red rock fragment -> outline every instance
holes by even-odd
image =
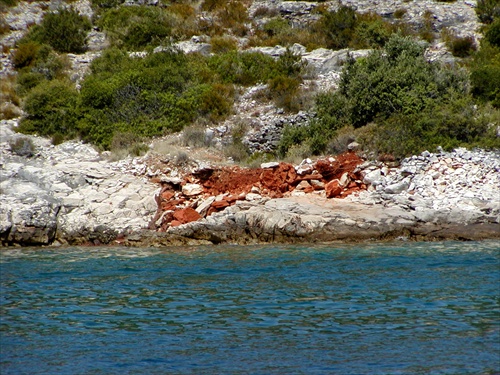
[[[161,196],[162,198],[163,199],[168,201],[169,200],[175,196],[173,195],[175,195],[173,191],[171,191],[167,190],[167,191],[162,192]]]
[[[201,217],[199,213],[191,207],[188,207],[175,211],[173,215],[175,220],[174,221],[176,220],[182,224],[183,224],[199,220]],[[173,221],[170,225],[172,226]]]
[[[212,203],[211,207],[217,209],[215,210],[220,210],[224,208],[229,206],[230,205],[227,201],[223,200],[219,201],[216,201]]]
[[[174,227],[182,225],[182,223],[176,220],[173,220],[170,224],[171,227]]]
[[[326,196],[327,198],[331,198],[340,196],[343,190],[343,189],[339,181],[340,180],[335,179],[326,184],[325,187]]]

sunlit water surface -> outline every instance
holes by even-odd
[[[0,374],[292,374],[500,374],[500,267],[499,242],[487,242],[403,243],[359,245],[264,246],[254,247],[229,246],[155,249],[106,248],[20,249],[1,251],[0,342]]]

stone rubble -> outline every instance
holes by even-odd
[[[347,199],[353,202],[367,204],[382,204],[389,207],[396,206],[415,211],[423,218],[430,215],[435,211],[450,213],[456,212],[460,216],[466,213],[467,217],[500,223],[500,151],[487,152],[482,150],[470,151],[460,148],[450,152],[442,152],[436,153],[424,152],[420,155],[411,157],[403,160],[398,168],[390,168],[382,163],[368,163],[360,166],[360,171],[364,176],[363,182],[370,184],[369,189],[356,195],[352,195]]]

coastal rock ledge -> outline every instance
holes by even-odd
[[[387,240],[438,240],[447,239],[470,240],[500,238],[500,154],[496,152],[457,150],[451,152],[425,153],[403,160],[398,166],[391,162],[366,161],[358,157],[355,152],[314,162],[306,160],[297,166],[281,163],[268,163],[250,174],[255,179],[243,187],[237,184],[228,192],[218,185],[223,175],[213,173],[219,169],[199,162],[198,167],[188,171],[177,171],[160,157],[151,155],[114,162],[108,161],[88,145],[73,141],[54,146],[46,139],[18,134],[7,121],[2,121],[0,130],[0,246],[122,245],[127,246],[163,246],[232,243],[246,244],[278,242],[282,243]],[[228,181],[237,182],[244,179],[227,176]],[[279,190],[272,190],[271,182],[278,184]],[[225,170],[241,170],[235,166]]]

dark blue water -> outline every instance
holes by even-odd
[[[0,371],[2,375],[21,374],[500,374],[500,267],[499,242],[442,243],[407,243],[360,245],[175,248],[168,249],[88,248],[3,250],[0,254],[1,286],[0,309]]]

